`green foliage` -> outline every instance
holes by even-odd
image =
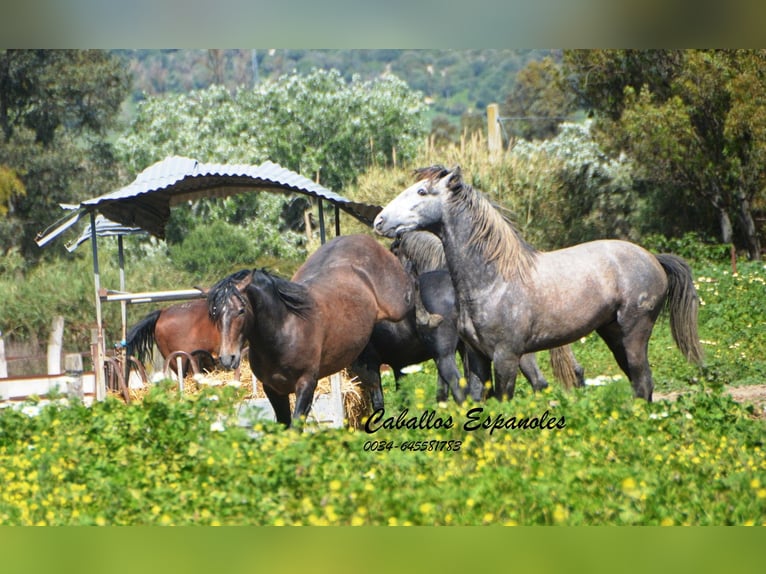
[[[259,163],[268,159],[314,179],[318,176],[322,184],[339,191],[370,164],[391,165],[394,153],[402,162],[412,157],[424,134],[423,116],[424,106],[419,95],[394,76],[387,75],[370,82],[354,77],[347,83],[337,71],[314,70],[306,75],[291,74],[260,84],[253,89],[240,89],[233,93],[220,86],[178,95],[147,99],[139,105],[137,117],[130,130],[116,142],[116,146],[123,161],[135,172],[169,155],[185,155],[204,161]]]
[[[753,203],[763,203],[766,186],[766,168],[763,161],[766,145],[766,115],[763,104],[766,100],[766,76],[762,73],[766,54],[763,50],[576,50],[565,52],[565,66],[573,79],[573,84],[587,106],[598,111],[599,128],[605,142],[616,152],[627,151],[640,165],[647,183],[659,193],[672,196],[675,206],[704,201],[717,219],[722,243],[732,243],[734,231],[752,259],[761,258],[760,238],[753,214]]]
[[[0,478],[4,484],[0,505],[0,525],[280,525],[475,525],[488,524],[531,525],[693,525],[762,524],[766,518],[766,459],[763,448],[764,421],[751,419],[741,407],[723,394],[692,393],[675,402],[647,403],[633,399],[625,384],[565,393],[555,389],[537,395],[523,387],[512,402],[482,404],[481,419],[468,419],[468,411],[476,405],[438,407],[434,415],[452,423],[439,429],[381,429],[372,434],[346,430],[288,431],[272,423],[254,421],[252,430],[237,425],[237,393],[227,388],[182,397],[170,384],[160,384],[141,402],[127,406],[113,399],[87,407],[77,404],[32,405],[0,412]],[[467,431],[478,422],[541,417],[545,414],[565,423],[563,428],[538,429],[482,428]],[[430,407],[424,397],[433,390],[433,372],[408,377],[416,380],[408,415],[418,417]],[[387,415],[396,417],[405,407],[389,392]]]
[[[0,244],[3,248],[18,247],[27,261],[37,261],[43,254],[34,243],[36,233],[60,216],[60,203],[74,203],[92,194],[94,189],[104,193],[112,188],[116,172],[115,163],[107,137],[108,131],[113,128],[122,102],[128,91],[128,77],[118,61],[106,52],[94,50],[0,50],[0,164],[15,173],[22,185],[12,184],[12,191],[7,187],[8,181],[0,185],[0,204],[10,200],[9,214],[0,222]]]
[[[0,165],[0,216],[6,215],[8,211],[8,204],[11,198],[25,195],[26,191],[23,183],[19,178],[17,174],[13,169]]]
[[[555,136],[562,120],[575,110],[574,97],[565,82],[561,68],[550,56],[539,60],[531,61],[517,73],[515,85],[504,101],[503,114],[515,119],[505,124],[509,133],[527,139],[545,139]]]
[[[431,100],[430,107],[433,114],[446,116],[456,124],[464,114],[484,111],[487,104],[497,101],[514,86],[516,72],[529,62],[551,54],[550,50],[479,49],[475,50],[396,50],[337,50],[259,49],[255,50],[117,50],[113,51],[130,67],[134,77],[134,99],[138,101],[159,95],[207,88],[212,84],[224,85],[230,90],[274,80],[292,72],[307,74],[316,69],[337,69],[345,80],[350,81],[355,75],[368,81],[390,72],[404,79],[411,89],[422,93]],[[224,74],[216,73],[221,68]]]
[[[289,235],[263,229],[263,225],[254,229],[230,224],[221,220],[215,220],[208,224],[197,225],[184,239],[182,243],[171,245],[169,251],[174,265],[210,284],[224,276],[244,267],[256,267],[266,259],[273,258],[295,260],[299,259],[299,253],[294,243],[288,240]]]

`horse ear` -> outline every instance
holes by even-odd
[[[456,165],[443,179],[446,185],[446,187],[452,191],[456,191],[462,187],[462,172],[460,166]]]
[[[255,274],[255,270],[246,273],[242,272],[242,276],[239,279],[235,284],[237,289],[240,291],[244,291],[247,287],[247,286],[251,284],[254,278]]]

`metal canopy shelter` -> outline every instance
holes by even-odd
[[[37,244],[42,247],[72,227],[85,215],[91,216],[89,230],[69,246],[71,251],[86,240],[88,231],[92,245],[97,328],[96,354],[94,361],[97,400],[104,399],[106,392],[103,366],[105,353],[101,309],[101,301],[120,301],[124,309],[126,302],[142,302],[203,297],[202,291],[194,289],[153,293],[125,293],[121,272],[121,292],[107,292],[101,289],[96,237],[100,235],[116,235],[121,243],[122,235],[143,230],[163,239],[172,206],[204,198],[225,197],[248,191],[265,191],[289,194],[298,193],[315,198],[318,203],[321,241],[325,241],[323,201],[331,203],[335,207],[336,235],[340,235],[339,210],[343,211],[370,226],[382,206],[353,202],[339,195],[301,175],[269,161],[257,166],[242,164],[205,164],[191,158],[172,156],[154,164],[139,174],[131,184],[110,193],[84,201],[69,214],[39,233],[36,239]],[[107,219],[97,219],[96,212],[103,214]],[[125,316],[123,312],[123,332],[125,328]]]

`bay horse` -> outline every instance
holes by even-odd
[[[126,336],[126,364],[130,364],[130,357],[134,356],[142,363],[152,352],[155,343],[163,358],[167,359],[174,352],[181,351],[195,357],[201,369],[212,370],[215,366],[215,362],[220,344],[220,334],[216,326],[209,318],[207,303],[203,298],[171,305],[165,308],[152,311],[131,327]],[[185,374],[189,366],[186,360],[183,369]],[[171,368],[176,372],[176,366],[171,363]]]
[[[571,343],[595,330],[600,335],[631,382],[635,396],[651,401],[654,386],[648,359],[648,343],[654,324],[663,308],[668,308],[673,339],[687,361],[702,362],[702,351],[697,332],[698,299],[688,264],[682,258],[668,254],[654,255],[632,243],[619,240],[598,240],[548,252],[539,251],[525,242],[518,232],[479,191],[464,182],[459,166],[449,170],[439,165],[416,170],[417,182],[400,193],[375,217],[374,231],[391,238],[416,229],[430,230],[440,238],[457,294],[461,337],[495,363],[495,394],[500,400],[513,397],[520,356],[527,353]]]
[[[208,293],[208,313],[221,332],[220,361],[225,368],[237,368],[241,359],[241,346],[248,341],[250,365],[254,375],[261,383],[279,422],[287,426],[300,424],[310,409],[318,380],[351,365],[369,341],[375,323],[384,320],[398,321],[405,317],[412,305],[412,283],[396,257],[371,236],[357,234],[337,237],[323,245],[307,259],[289,281],[263,270],[243,271],[222,279]],[[292,392],[297,396],[291,416],[289,398]]]
[[[485,360],[465,347],[458,335],[456,300],[451,278],[447,269],[441,241],[433,234],[423,231],[412,231],[395,240],[390,249],[399,259],[415,282],[414,307],[403,320],[397,322],[383,321],[375,325],[370,341],[351,368],[365,384],[373,396],[373,409],[383,408],[382,394],[376,404],[376,393],[380,386],[380,366],[385,363],[391,367],[398,387],[404,367],[430,360],[435,362],[437,369],[437,402],[447,401],[450,391],[457,402],[461,403],[465,397],[465,389],[461,387],[460,380],[466,380],[473,399],[480,400],[484,393],[484,381],[473,381],[468,367],[472,362]],[[568,388],[583,384],[583,371],[568,348],[552,350],[551,361],[556,377]],[[520,368],[534,390],[543,390],[548,384],[536,361],[534,354],[526,354],[520,360]],[[456,353],[460,355],[464,365],[465,379],[457,366]]]

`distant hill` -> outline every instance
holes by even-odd
[[[114,50],[125,61],[134,77],[134,100],[140,100],[146,93],[151,95],[205,88],[215,82],[231,87],[251,86],[260,81],[293,72],[307,72],[314,68],[337,68],[347,80],[356,74],[366,80],[388,72],[393,73],[431,100],[433,115],[443,115],[456,122],[463,114],[478,111],[482,114],[488,103],[504,101],[514,84],[516,73],[530,61],[555,54],[548,50],[483,49],[477,50],[300,50],[272,49],[219,50]]]

